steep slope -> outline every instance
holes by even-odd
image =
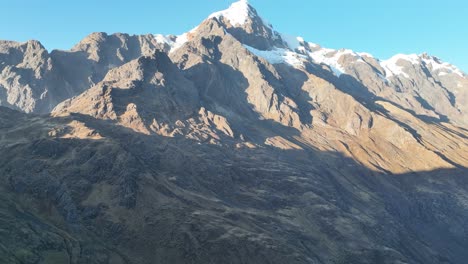
[[[150,56],[141,57],[109,71],[104,80],[77,97],[66,101],[60,104],[54,109],[53,115],[60,116],[76,113],[88,115],[100,119],[117,121],[121,125],[132,129],[140,133],[160,135],[173,137],[179,135],[184,135],[189,138],[195,138],[202,141],[218,142],[220,138],[217,132],[229,137],[234,137],[233,133],[225,118],[208,111],[200,105],[199,93],[191,81],[186,79],[180,70],[176,67],[165,53],[157,52]]]
[[[2,69],[37,69],[40,82],[15,87],[40,91],[49,84],[45,77],[59,75],[64,85],[53,88],[74,87],[65,95],[44,98],[48,105],[38,109],[41,102],[33,92],[19,100],[1,101],[5,105],[28,112],[52,112],[49,116],[29,115],[0,106],[0,263],[124,263],[135,264],[166,263],[313,263],[321,264],[353,263],[464,263],[467,258],[468,216],[468,136],[466,122],[467,77],[455,67],[428,55],[400,55],[383,62],[367,54],[344,50],[332,50],[278,33],[244,0],[223,11],[212,14],[197,27],[181,36],[107,34],[93,33],[69,51],[54,51],[49,54],[40,44],[4,43],[0,55]],[[0,98],[9,98],[11,89],[1,89]],[[45,59],[53,66],[42,66]]]
[[[250,46],[258,49],[267,50],[276,47],[286,47],[287,44],[282,39],[279,33],[273,30],[272,26],[259,16],[257,12],[253,7],[249,5],[247,1],[242,0],[234,3],[227,9],[222,11],[211,14],[208,18],[215,18],[223,24],[227,32],[243,43]]]
[[[50,111],[56,102],[62,101],[77,93],[81,92],[82,90],[75,91],[74,88],[67,84],[60,75],[57,68],[50,55],[40,43],[36,41],[29,41],[25,43],[19,43],[7,41],[0,41],[0,104],[28,112],[46,112]]]
[[[150,55],[159,50],[169,49],[168,45],[164,43],[164,38],[157,35],[130,36],[126,34],[120,34],[108,35],[104,33],[94,33],[84,39],[69,51],[54,50],[50,53],[37,41],[30,41],[23,43],[0,41],[0,105],[9,107],[29,113],[48,113],[59,103],[81,93],[103,79],[109,70],[144,55]]]
[[[387,100],[419,115],[441,121],[450,121],[460,126],[467,126],[466,114],[467,96],[467,76],[454,66],[443,62],[437,58],[426,54],[416,55],[397,55],[384,62],[366,53],[357,53],[350,50],[335,50],[323,48],[316,44],[304,41],[301,37],[294,38],[286,36],[273,30],[272,26],[265,22],[245,0],[234,3],[229,9],[211,15],[210,18],[216,18],[223,25],[224,29],[243,44],[250,51],[273,64],[288,64],[298,68],[304,68],[311,64],[313,73],[321,72],[320,65],[334,75],[326,79],[346,92],[362,100],[370,101],[377,97]],[[254,35],[257,41],[247,41],[245,35]],[[256,44],[260,42],[269,44]]]
[[[231,263],[401,263],[463,263],[466,257],[467,187],[467,168],[444,169],[395,175],[373,171],[339,153],[304,149],[282,149],[264,144],[251,148],[201,144],[199,140],[144,134],[118,125],[114,121],[96,119],[76,113],[66,117],[46,118],[28,116],[1,107],[0,112],[1,187],[0,228],[2,235],[0,260],[9,263],[106,263],[219,263],[227,260]],[[458,144],[468,144],[463,138]]]
[[[456,146],[460,138],[456,134],[464,134],[463,129],[455,128],[455,138],[449,139],[427,134],[425,131],[438,131],[442,134],[452,129],[450,124],[432,124],[421,121],[422,127],[414,127],[391,115],[393,110],[402,112],[419,120],[418,116],[396,104],[384,104],[385,99],[369,95],[371,92],[356,94],[351,88],[352,82],[339,79],[328,69],[320,69],[318,65],[304,59],[300,65],[285,63],[276,63],[255,55],[251,50],[226,31],[226,26],[214,16],[202,23],[192,34],[193,38],[170,53],[171,57],[193,82],[200,91],[205,107],[212,112],[225,116],[234,129],[248,138],[254,138],[258,131],[265,131],[257,119],[270,120],[283,126],[297,129],[300,133],[300,141],[308,147],[330,150],[344,151],[366,165],[376,169],[398,172],[445,167],[454,165],[452,160],[446,160],[446,155],[455,158],[460,166],[466,164],[466,145]],[[290,138],[292,136],[280,129],[269,132],[273,139],[277,136]],[[428,147],[423,141],[432,142],[436,147]],[[419,153],[419,157],[414,157],[414,152]],[[255,131],[254,135],[249,135],[249,131]],[[446,144],[455,148],[445,148]],[[263,126],[268,126],[267,122],[263,122]],[[389,105],[396,106],[389,110]],[[440,154],[437,149],[444,150]]]
[[[273,64],[289,64],[298,68],[310,65],[308,70],[333,72],[326,80],[344,91],[362,100],[371,100],[375,97],[380,97],[429,120],[449,121],[456,125],[466,127],[468,123],[466,119],[467,91],[467,76],[454,66],[427,55],[398,55],[386,61],[382,61],[366,53],[358,53],[348,50],[331,50],[306,41],[299,37],[290,37],[276,32],[271,25],[258,15],[257,11],[245,1],[238,1],[228,9],[211,14],[208,19],[216,19],[227,33],[239,41],[252,53],[264,58]],[[14,42],[1,42],[2,50],[0,58],[2,74],[1,104],[28,112],[44,113],[49,112],[60,102],[78,94],[101,81],[110,69],[120,66],[141,56],[152,55],[157,49],[173,53],[196,35],[197,28],[180,36],[145,35],[133,36],[125,34],[116,34],[94,33],[88,36],[69,51],[52,51],[49,55],[39,43],[35,42],[40,48],[21,48],[14,51],[10,47],[18,47],[28,45]],[[21,62],[11,58],[12,53],[24,57]],[[40,70],[36,64],[44,65]],[[36,77],[32,78],[34,70]]]
[[[138,36],[118,33],[110,35],[103,33],[93,33],[86,37],[76,45],[69,51],[53,51],[52,55],[62,67],[62,72],[66,79],[75,86],[81,87],[83,91],[102,80],[109,70],[122,65],[141,56],[146,56],[151,55],[158,50],[167,49],[167,45],[162,42],[157,36],[151,35],[140,35]]]
[[[192,37],[169,51],[169,55],[178,67],[162,52],[156,52],[152,57],[143,57],[109,71],[103,81],[82,94],[59,105],[54,111],[55,116],[77,113],[88,115],[100,119],[116,120],[120,124],[141,133],[169,136],[180,136],[204,142],[252,147],[265,144],[285,149],[316,149],[342,152],[371,169],[384,172],[395,173],[467,166],[468,145],[459,143],[464,141],[466,131],[442,120],[437,122],[403,107],[389,98],[376,96],[373,91],[367,90],[349,75],[337,76],[333,69],[325,68],[305,59],[299,64],[275,63],[260,57],[227,30],[234,26],[222,15],[238,11],[241,6],[248,6],[244,23],[235,22],[236,32],[249,32],[252,21],[263,22],[253,8],[243,1],[232,6],[230,10],[212,15],[190,33]],[[260,35],[259,38],[273,37]]]

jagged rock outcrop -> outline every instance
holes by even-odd
[[[29,113],[48,113],[58,104],[63,101],[79,94],[102,80],[109,70],[145,55],[152,55],[158,50],[168,50],[168,45],[163,43],[158,37],[153,35],[135,36],[130,36],[126,34],[120,34],[108,35],[104,33],[94,33],[85,38],[70,51],[55,50],[49,53],[38,41],[30,41],[23,43],[0,41],[0,105],[9,107]]]
[[[223,28],[230,34],[240,41],[240,42],[255,48],[263,50],[269,50],[278,47],[287,47],[287,43],[285,43],[280,34],[274,30],[272,26],[259,16],[256,10],[245,1],[239,1],[232,4],[230,8],[222,11],[211,14],[208,18],[216,18],[219,22],[223,24]]]
[[[90,115],[96,118],[114,120],[119,116],[129,110],[136,109],[140,105],[145,106],[140,110],[152,113],[164,120],[175,120],[189,116],[194,112],[199,101],[198,92],[188,80],[187,81],[180,71],[170,60],[164,52],[156,52],[151,56],[141,57],[122,66],[109,71],[103,81],[91,88],[81,95],[77,97],[64,102],[56,107],[56,112],[64,111],[73,112],[77,112]],[[128,107],[131,102],[133,107]]]
[[[37,41],[29,41],[25,43],[19,43],[7,41],[0,41],[0,104],[28,112],[45,112],[50,111],[54,103],[62,101],[71,96],[74,88],[67,84],[61,77],[56,66],[47,50]],[[74,91],[77,93],[82,91]]]

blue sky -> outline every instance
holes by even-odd
[[[443,1],[425,0],[332,0],[322,1],[310,0],[249,0],[265,20],[270,21],[279,32],[301,36],[306,40],[331,48],[348,48],[361,52],[368,52],[379,58],[385,59],[397,53],[418,53],[427,52],[453,64],[468,72],[468,0],[447,0]],[[234,1],[224,0],[172,0],[168,1],[152,0],[78,0],[3,0],[1,5],[2,13],[0,17],[0,39],[23,41],[30,39],[40,40],[47,49],[68,49],[88,34],[97,31],[102,31],[110,33],[119,32],[134,34],[150,33],[179,34],[191,29],[213,12],[227,8]]]

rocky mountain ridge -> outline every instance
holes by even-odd
[[[365,86],[365,91],[356,91],[361,96],[374,96],[383,98],[421,115],[451,122],[463,126],[467,126],[466,113],[467,97],[466,92],[467,76],[454,66],[443,62],[435,57],[424,54],[418,55],[397,55],[383,62],[367,53],[357,53],[347,49],[335,50],[323,48],[316,44],[276,32],[271,25],[258,15],[257,11],[245,1],[238,1],[226,10],[211,14],[206,21],[213,19],[219,20],[226,32],[240,42],[252,53],[265,59],[272,64],[287,64],[297,68],[314,67],[324,67],[324,71],[333,73],[338,79],[352,77],[361,85]],[[158,50],[163,50],[169,53],[175,52],[196,34],[197,28],[179,36],[146,35],[136,36],[121,34],[108,35],[104,33],[93,33],[84,39],[69,51],[53,51],[49,54],[39,42],[33,40],[34,45],[5,41],[1,43],[2,49],[2,91],[1,104],[27,112],[45,113],[50,112],[59,102],[77,95],[102,80],[108,71],[141,56],[151,55]],[[25,71],[36,71],[36,81],[31,80],[32,76]],[[328,80],[335,85],[338,80]],[[25,69],[22,71],[12,71],[12,69]]]
[[[108,34],[92,33],[69,51],[47,51],[36,41],[26,43],[0,42],[0,104],[16,110],[0,107],[0,201],[0,263],[47,263],[318,263],[463,263],[467,259],[468,179],[467,76],[454,67],[428,55],[400,55],[383,62],[367,54],[344,50],[332,50],[278,33],[246,1],[241,0],[226,10],[212,14],[197,27],[182,36]]]

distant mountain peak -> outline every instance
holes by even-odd
[[[443,76],[449,74],[454,74],[462,78],[466,75],[463,72],[455,66],[449,63],[441,61],[438,57],[430,55],[426,53],[420,54],[398,54],[393,56],[387,60],[381,61],[381,65],[383,66],[387,73],[388,77],[400,75],[409,78],[408,74],[407,74],[401,64],[405,62],[419,67],[423,67],[427,68],[431,71],[438,74],[439,76]]]
[[[277,47],[286,47],[286,45],[282,39],[280,34],[273,29],[272,25],[260,16],[255,8],[250,5],[248,1],[243,0],[232,3],[227,9],[210,14],[207,19],[215,19],[221,23],[227,33],[232,35],[242,43],[260,50],[271,50]]]
[[[212,18],[214,17],[219,19],[222,17],[228,20],[234,26],[240,25],[244,25],[249,19],[256,15],[255,9],[249,4],[247,0],[242,0],[235,2],[227,9],[213,13],[207,18]]]

